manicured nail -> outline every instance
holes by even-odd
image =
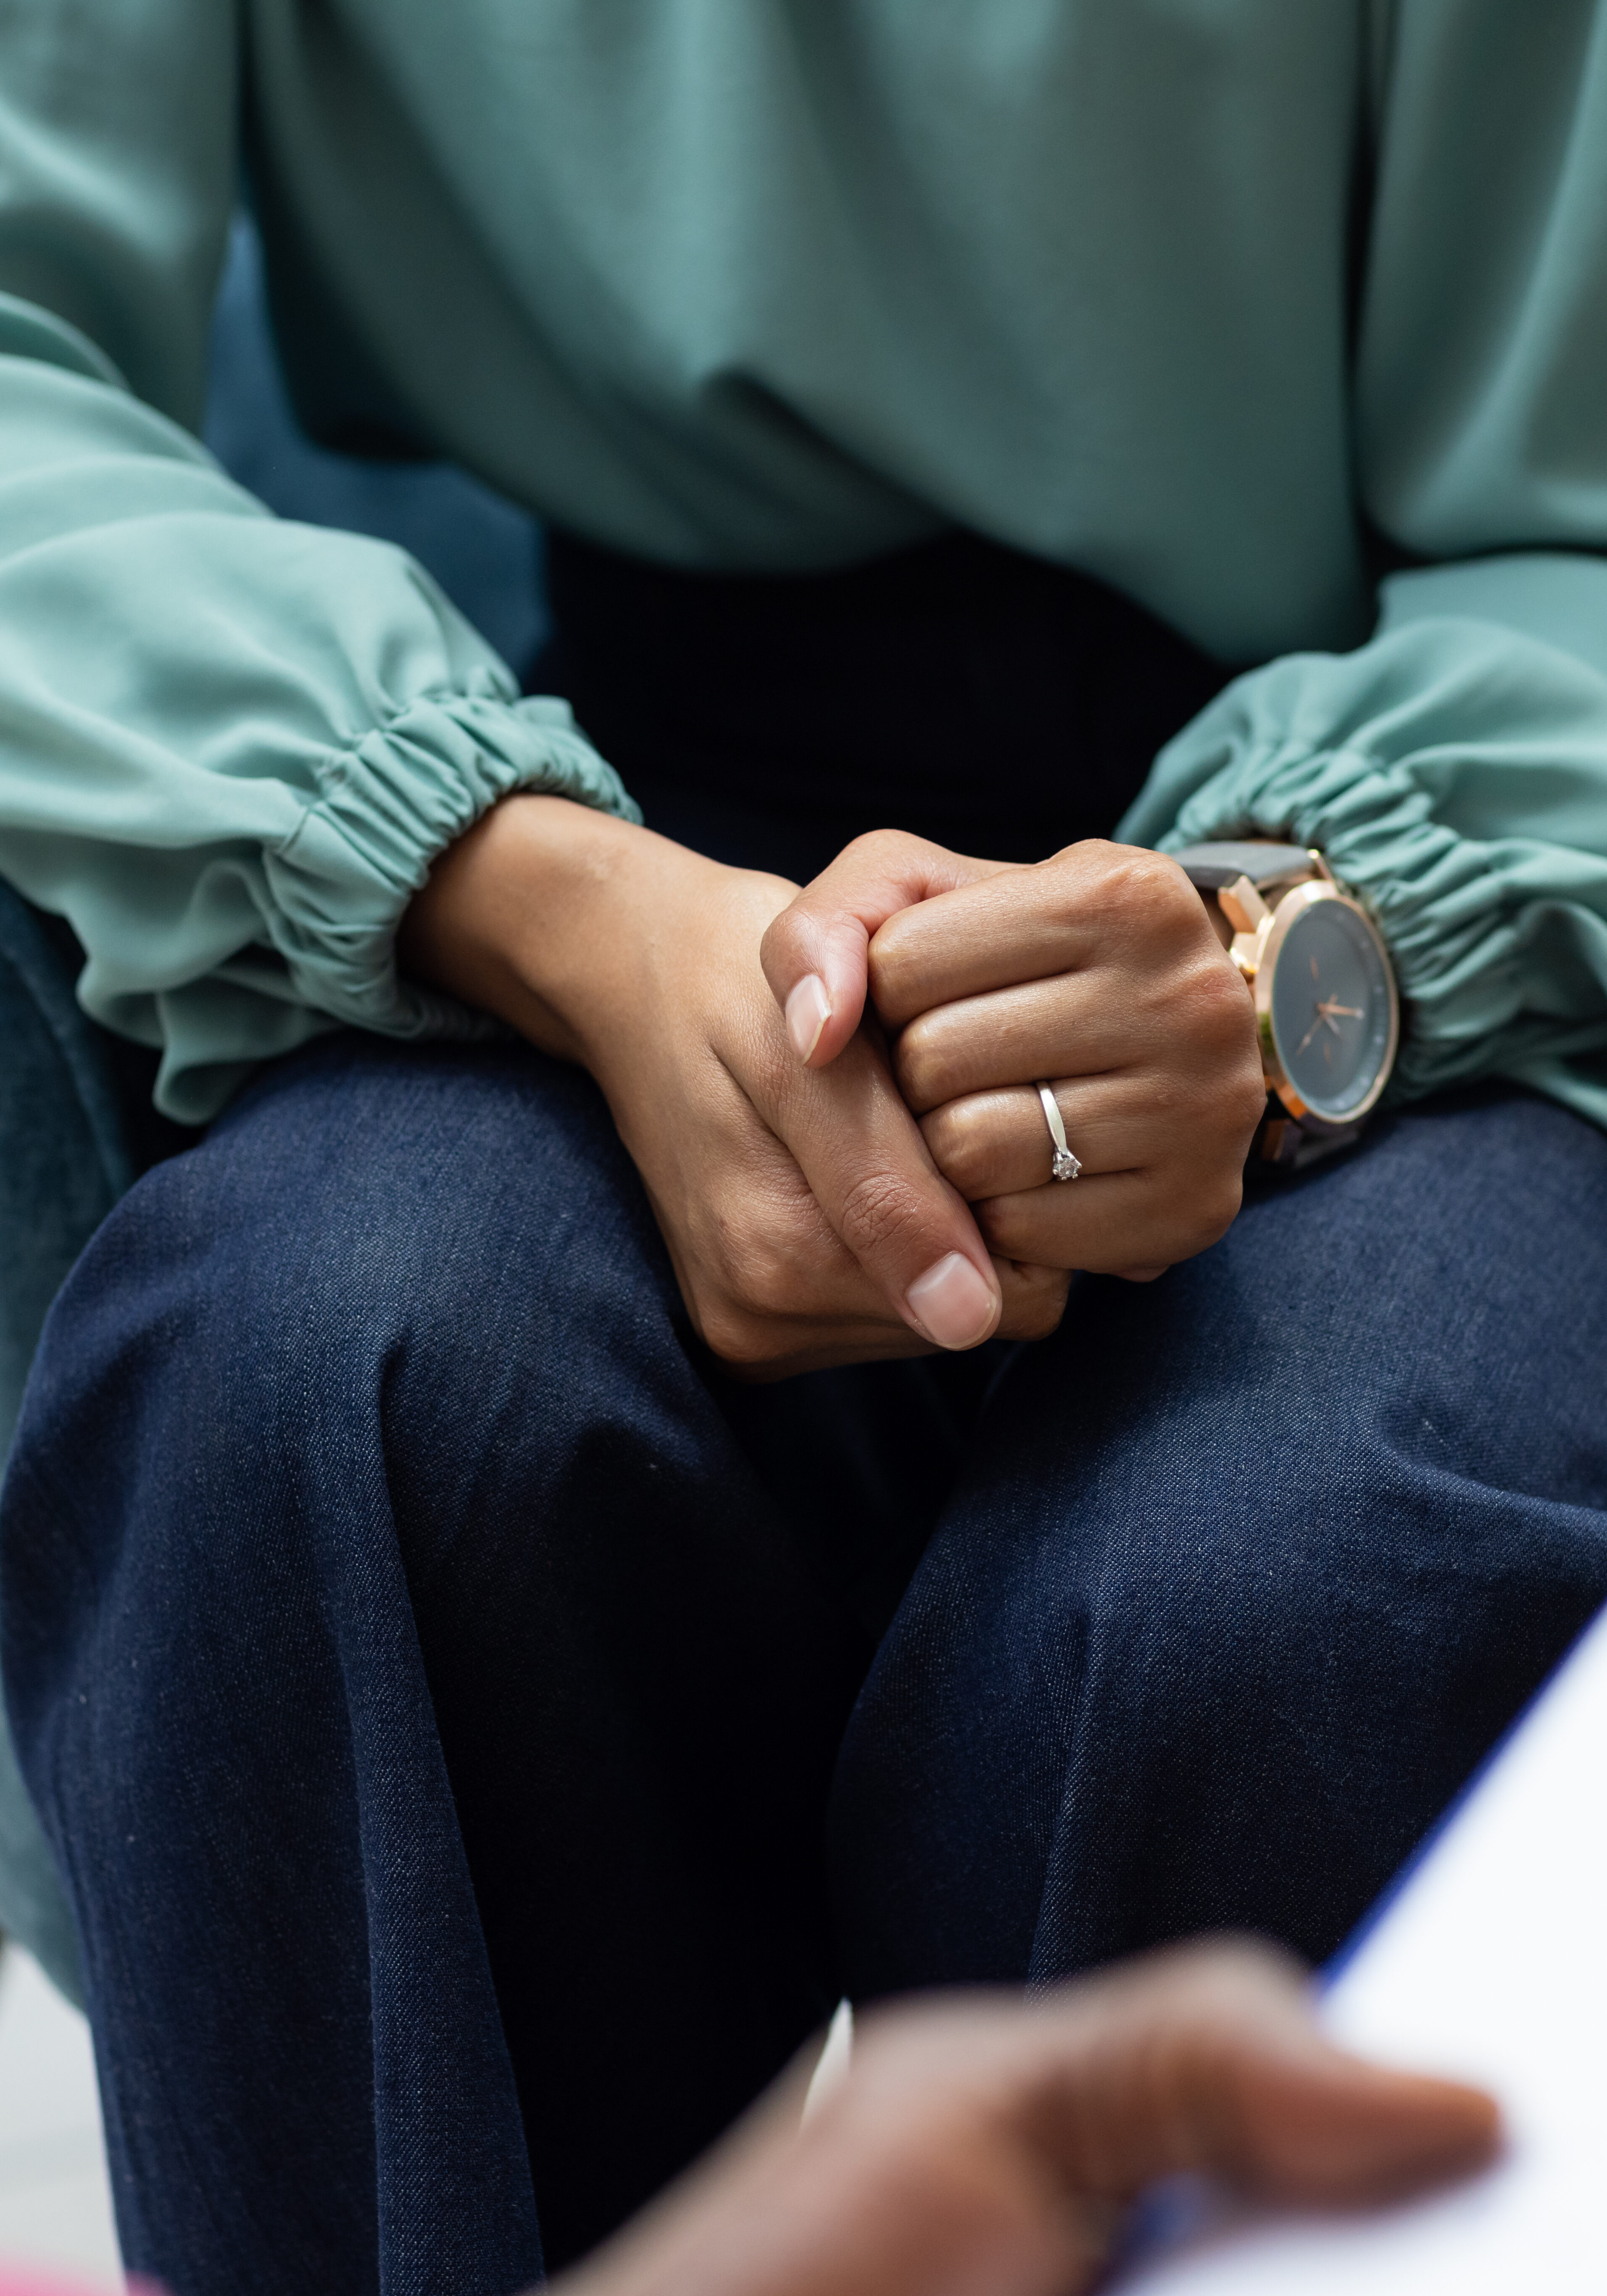
[[[785,1022],[792,1044],[801,1062],[807,1065],[817,1046],[832,1009],[825,985],[820,975],[809,974],[799,981],[789,996],[785,1007]]]
[[[970,1259],[958,1252],[952,1252],[926,1271],[907,1291],[906,1303],[925,1332],[939,1347],[955,1351],[980,1343],[990,1329],[997,1311],[997,1298]]]

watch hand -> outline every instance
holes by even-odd
[[[1340,1033],[1335,1016],[1364,1018],[1361,1009],[1343,1006],[1332,999],[1324,999],[1317,1004],[1316,1019],[1297,1049],[1296,1057],[1307,1048],[1320,1028],[1325,1026],[1336,1035]]]

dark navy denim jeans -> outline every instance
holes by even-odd
[[[267,1072],[199,1146],[151,1169],[96,1234],[50,1316],[0,1506],[3,1664],[24,1767],[72,1901],[63,1903],[1,1742],[1,1906],[70,1982],[77,1926],[127,2258],[185,2296],[503,2296],[594,2240],[717,2131],[849,1988],[1054,1976],[1183,1931],[1247,1923],[1322,1956],[1365,1906],[1607,1589],[1607,1141],[1546,1103],[1497,1095],[1378,1124],[1360,1155],[1256,1200],[1218,1248],[1148,1289],[1080,1282],[1059,1338],[1032,1349],[739,1389],[694,1344],[640,1186],[586,1078],[519,1049],[408,1052],[342,1037]],[[948,541],[898,570],[752,586],[649,576],[560,540],[558,644],[539,682],[571,695],[658,824],[721,856],[807,873],[857,828],[891,820],[985,852],[1031,854],[1114,821],[1156,749],[1226,673],[1086,581]],[[55,1286],[133,1173],[162,1147],[70,996],[71,949],[0,890],[0,1419]],[[212,443],[282,512],[391,532],[516,652],[537,627],[505,506],[443,533],[444,472],[359,473],[295,439],[277,395],[244,232],[224,297]]]
[[[1320,1957],[1341,1939],[1607,1591],[1607,1139],[1542,1101],[1499,1094],[1380,1122],[1360,1154],[1255,1199],[1218,1247],[1148,1288],[1080,1281],[1059,1337],[1022,1350],[738,1389],[697,1348],[638,1183],[590,1081],[521,1047],[419,1050],[340,1037],[266,1072],[198,1146],[144,1177],[100,1229],[51,1313],[4,1493],[4,1663],[21,1756],[76,1910],[127,2258],[186,2296],[305,2289],[502,2296],[592,2243],[704,2144],[787,2059],[837,1997],[974,1980],[1044,1980],[1180,1932],[1248,1923]]]
[[[0,1870],[35,1874],[35,1898],[1,1903],[70,1979],[76,1929],[126,2256],[182,2296],[504,2296],[589,2245],[717,2134],[839,1997],[977,1979],[1038,1982],[1184,1931],[1249,1923],[1320,1957],[1343,1935],[1607,1590],[1607,1140],[1543,1102],[1498,1095],[1379,1123],[1359,1155],[1255,1200],[1217,1250],[1146,1289],[1080,1281],[1059,1337],[1036,1348],[740,1388],[697,1347],[641,1188],[589,1080],[520,1047],[430,1051],[338,1037],[267,1071],[199,1144],[150,1168],[94,1235],[49,1316],[0,1502],[3,1668],[22,1764],[71,1904],[62,1902],[0,1747]],[[570,693],[658,825],[719,856],[806,875],[857,829],[890,820],[981,851],[1027,856],[1114,821],[1162,741],[1226,675],[1131,605],[1076,577],[954,537],[879,570],[747,585],[636,570],[561,537],[553,547],[557,640],[537,682]],[[0,890],[0,1407],[53,1288],[131,1174],[163,1148],[70,996],[71,951]],[[286,512],[363,524],[373,483],[329,496],[332,458],[304,460]],[[234,428],[237,473],[275,495],[260,406]],[[497,557],[482,519],[469,548],[424,553],[447,582]],[[395,531],[422,547],[439,524],[437,473]]]

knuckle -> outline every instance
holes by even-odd
[[[859,833],[845,849],[857,857],[875,863],[903,857],[918,841],[908,832],[891,828],[884,827]]]
[[[1242,1205],[1243,1192],[1241,1169],[1237,1168],[1219,1183],[1208,1204],[1201,1209],[1208,1245],[1213,1244],[1227,1233],[1236,1220]]]
[[[1007,1318],[1006,1337],[1034,1341],[1051,1337],[1062,1323],[1070,1294],[1070,1277],[1053,1271],[1037,1271],[1041,1275],[1048,1275],[1052,1280],[1034,1282],[1025,1288],[1023,1296]]]
[[[1022,1259],[1029,1246],[1023,1208],[1019,1199],[1006,1196],[988,1199],[971,1207],[980,1231],[991,1253],[1000,1259]]]
[[[803,922],[791,905],[776,915],[766,929],[760,942],[760,963],[767,973],[785,973],[803,955]]]
[[[733,1249],[728,1245],[720,1290],[733,1316],[748,1324],[765,1324],[782,1312],[784,1270],[776,1265],[775,1254],[761,1242],[754,1240]]]
[[[1122,909],[1136,908],[1151,918],[1200,916],[1204,921],[1203,906],[1177,864],[1168,857],[1144,849],[1107,845],[1101,870],[1107,898]]]
[[[898,876],[912,857],[922,850],[922,841],[912,833],[891,828],[881,828],[863,832],[844,848],[833,867],[854,878]]]
[[[1201,1183],[1180,1226],[1179,1243],[1182,1247],[1168,1255],[1172,1261],[1196,1256],[1219,1242],[1236,1219],[1242,1202],[1242,1184],[1240,1170],[1236,1165],[1232,1171]]]
[[[1203,903],[1178,865],[1169,855],[1146,849],[1123,849],[1129,881],[1136,891],[1141,891],[1147,899],[1164,904],[1179,914],[1203,915]]]
[[[1149,962],[1204,941],[1217,946],[1202,901],[1177,864],[1168,855],[1093,840],[1067,850],[1067,910],[1117,948],[1143,948]]]
[[[757,1239],[749,1248],[736,1247],[728,1236],[717,1275],[694,1276],[688,1303],[698,1333],[717,1359],[733,1365],[760,1369],[790,1355],[795,1341],[790,1324],[789,1271],[781,1257]]]
[[[766,1287],[757,1269],[746,1267],[736,1267],[727,1275],[719,1308],[710,1312],[726,1314],[734,1321],[747,1324],[763,1322],[772,1311]]]
[[[719,1360],[738,1365],[763,1362],[770,1337],[770,1319],[766,1313],[758,1284],[746,1280],[741,1267],[727,1267],[714,1278],[706,1271],[693,1271],[684,1285],[692,1318],[701,1338]]]
[[[876,1168],[861,1175],[843,1195],[839,1211],[839,1231],[849,1250],[861,1260],[881,1259],[895,1250],[922,1225],[923,1208],[904,1179],[896,1173]]]
[[[705,1218],[693,1241],[692,1281],[706,1319],[728,1318],[740,1326],[764,1327],[789,1312],[799,1286],[799,1271],[807,1241],[792,1202],[767,1194],[728,1192],[705,1208]]]
[[[717,1360],[738,1365],[758,1365],[767,1360],[770,1350],[765,1328],[742,1312],[734,1302],[723,1301],[717,1304],[700,1304],[693,1308],[693,1321],[702,1340]]]
[[[1265,1112],[1267,1102],[1267,1086],[1259,1059],[1245,1065],[1236,1072],[1231,1090],[1231,1109],[1228,1120],[1231,1136],[1242,1144],[1241,1155],[1248,1151],[1250,1140]]]
[[[1212,1100],[1229,1139],[1247,1139],[1263,1109],[1267,1090],[1257,1039],[1253,1005],[1231,980],[1226,990],[1217,992],[1218,1028],[1202,1029],[1202,1050],[1211,1064]]]
[[[906,1103],[917,1112],[934,1109],[951,1096],[947,1087],[946,1062],[940,1041],[940,1031],[924,1016],[911,1022],[900,1034],[894,1058],[895,1077]]]
[[[1225,1141],[1246,1144],[1264,1105],[1266,1089],[1257,1041],[1254,1006],[1235,971],[1207,956],[1190,969],[1177,1013],[1192,1062],[1203,1076],[1203,1089],[1197,1089],[1194,1116],[1209,1132],[1220,1132]]]
[[[922,1128],[929,1151],[940,1173],[963,1195],[968,1196],[982,1184],[989,1160],[989,1144],[973,1111],[962,1103],[949,1103],[933,1111],[922,1119]]]
[[[1230,961],[1215,950],[1204,953],[1189,969],[1186,985],[1193,1024],[1212,1049],[1229,1058],[1236,1051],[1253,1056],[1255,1046],[1255,1007],[1244,982]]]

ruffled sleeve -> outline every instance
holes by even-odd
[[[1391,1095],[1406,1100],[1480,1078],[1503,1078],[1540,1089],[1607,1127],[1607,569],[1591,559],[1529,554],[1406,575],[1386,585],[1379,634],[1357,652],[1290,656],[1236,681],[1163,752],[1119,835],[1166,849],[1238,833],[1284,837],[1325,850],[1336,873],[1370,904],[1392,952],[1404,1002],[1403,1042]]]
[[[389,545],[275,520],[228,480],[187,434],[109,381],[37,357],[49,321],[29,313],[31,357],[0,358],[0,865],[28,898],[70,919],[89,957],[78,990],[86,1010],[115,1029],[161,1049],[158,1104],[182,1121],[209,1119],[254,1063],[342,1022],[402,1037],[473,1033],[488,1024],[398,976],[392,950],[398,921],[437,856],[504,794],[534,789],[633,815],[617,776],[581,737],[562,701],[521,699],[510,672],[411,560]]]
[[[559,702],[521,700],[511,673],[406,554],[384,544],[275,520],[224,474],[193,436],[204,385],[208,322],[235,184],[236,11],[210,0],[119,0],[117,7],[27,9],[6,25],[0,86],[0,872],[37,905],[69,918],[88,955],[78,994],[92,1015],[160,1052],[158,1104],[181,1120],[209,1118],[254,1063],[343,1022],[404,1037],[471,1032],[488,1024],[397,975],[394,931],[435,856],[508,791],[542,790],[629,815],[630,800]]]

